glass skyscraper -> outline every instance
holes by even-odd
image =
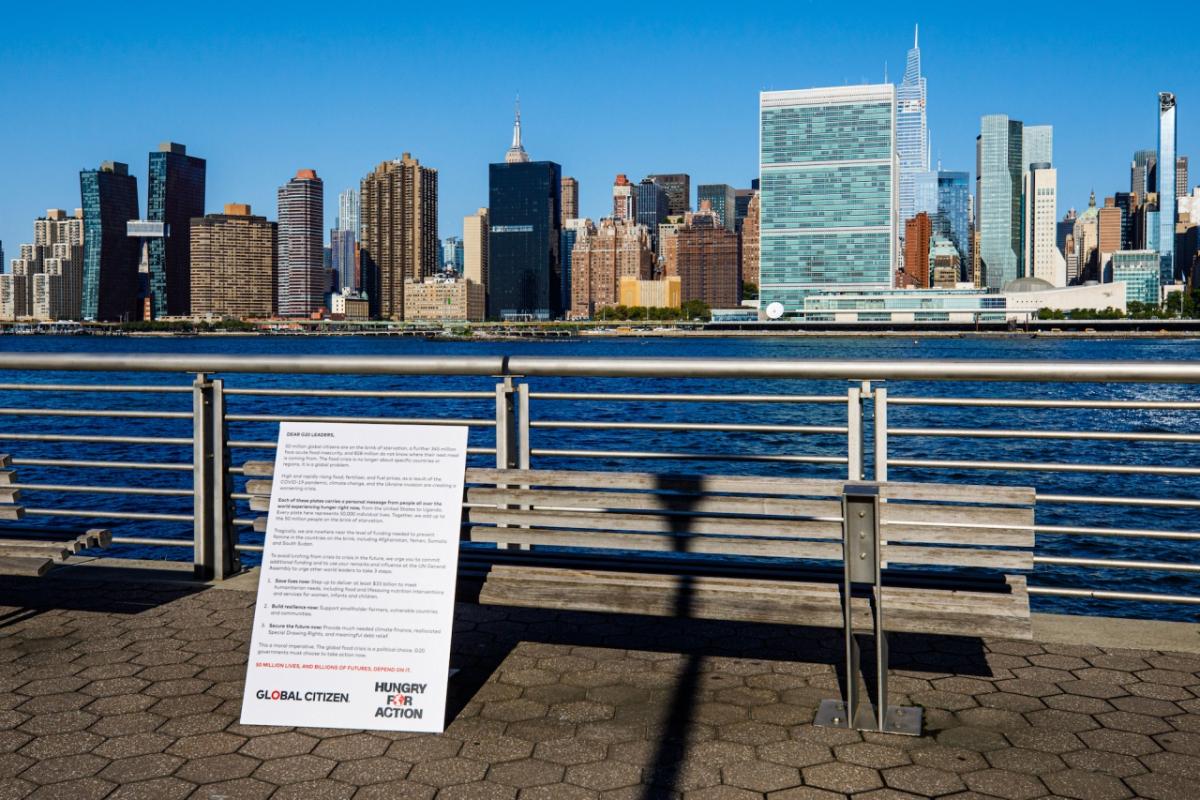
[[[330,230],[330,250],[334,287],[338,292],[348,288],[353,290],[358,288],[355,272],[356,252],[356,237],[353,231],[335,228]]]
[[[937,213],[938,203],[938,171],[933,171],[915,173],[912,177],[914,202],[910,219],[920,213],[925,213],[932,218]]]
[[[745,218],[748,216],[750,204],[752,198],[757,189],[752,188],[750,189],[735,189],[735,231],[741,233]]]
[[[1023,151],[1023,123],[1003,115],[985,115],[981,121],[981,130],[976,142],[977,167],[976,214],[979,236],[980,261],[986,288],[999,289],[1018,277],[1022,250],[1022,207],[1021,200],[1024,168]]]
[[[1135,152],[1131,166],[1131,175],[1130,192],[1138,195],[1140,203],[1145,202],[1147,193],[1154,190],[1154,174],[1157,162],[1157,151],[1144,149]]]
[[[562,317],[563,311],[563,278],[560,258],[561,194],[561,166],[548,161],[495,163],[489,165],[489,278],[487,316],[492,319],[523,319],[544,320]]]
[[[339,193],[338,197],[339,209],[336,225],[337,230],[353,232],[356,240],[359,234],[359,197],[358,190],[352,187]]]
[[[933,226],[935,234],[952,242],[958,252],[961,267],[960,280],[967,280],[971,261],[969,208],[970,202],[969,173],[962,171],[937,171],[937,208],[933,218]]]
[[[780,301],[788,313],[802,313],[805,295],[834,288],[887,289],[892,285],[897,235],[897,185],[898,163],[895,153],[896,87],[885,84],[760,93],[760,240],[760,296],[763,307]]]
[[[896,148],[899,159],[899,190],[900,220],[908,220],[924,209],[917,208],[916,188],[915,183],[917,174],[930,172],[930,165],[926,110],[926,80],[921,74],[921,58],[918,43],[918,32],[915,28],[913,48],[908,51],[904,76],[896,91]]]
[[[148,279],[154,317],[185,316],[191,314],[190,239],[191,219],[205,216],[205,195],[206,163],[204,159],[187,155],[185,145],[165,141],[149,154],[147,220],[164,223],[164,236],[147,240]]]
[[[634,187],[636,215],[636,223],[648,227],[653,241],[657,241],[657,235],[658,225],[666,219],[670,210],[670,199],[669,194],[665,188],[647,177]]]
[[[662,187],[667,191],[669,199],[669,215],[681,215],[690,210],[690,175],[682,173],[673,173],[671,174],[654,174],[646,177]]]
[[[735,231],[735,215],[736,207],[735,192],[732,186],[725,184],[709,184],[707,185],[699,185],[697,189],[697,211],[702,208],[704,201],[708,201],[712,211],[716,213],[722,225],[729,231]]]
[[[104,162],[99,169],[80,171],[81,198],[84,218],[84,259],[81,315],[85,320],[120,321],[141,319],[141,311],[138,307],[140,250],[138,240],[127,235],[127,221],[139,219],[139,208],[136,177],[129,174],[127,164],[116,162]]]
[[[358,190],[352,187],[338,193],[338,214],[334,228],[330,230],[330,246],[332,258],[332,266],[337,292],[347,288],[359,289],[357,246],[359,235],[359,197]]]
[[[464,267],[464,258],[463,243],[461,237],[455,236],[450,236],[443,240],[442,245],[442,257],[441,266],[445,268],[451,268],[457,273],[461,275]]]
[[[1163,92],[1158,94],[1159,104],[1157,174],[1158,204],[1158,250],[1160,255],[1161,279],[1164,285],[1174,282],[1177,272],[1175,262],[1176,176],[1176,96],[1169,92]]]
[[[1053,129],[1051,125],[1023,126],[1022,137],[1022,153],[1023,171],[1029,171],[1031,164],[1050,164],[1054,163],[1053,154]]]

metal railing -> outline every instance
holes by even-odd
[[[271,456],[281,420],[464,425],[471,430],[469,454],[474,464],[510,468],[674,468],[738,472],[943,482],[1004,482],[1035,486],[1038,493],[1037,549],[1031,595],[1069,599],[1200,605],[1199,564],[1181,544],[1200,540],[1192,518],[1200,500],[1192,479],[1200,474],[1194,447],[1200,443],[1200,362],[896,361],[821,361],[519,357],[323,357],[0,354],[0,442],[19,474],[36,473],[3,488],[19,490],[28,517],[125,521],[134,527],[113,542],[150,548],[190,548],[198,575],[219,578],[238,570],[238,552],[259,552],[242,463]],[[1163,576],[1163,590],[1132,589],[1125,584],[1146,572]],[[117,479],[75,483],[63,479],[105,470]],[[30,378],[45,373],[70,374],[70,382],[39,382]],[[1096,397],[1062,396],[1067,388],[1083,385]],[[316,376],[333,376],[334,386],[315,385]],[[1120,491],[1105,491],[1105,481],[1124,481]],[[64,501],[91,496],[97,505]],[[999,396],[989,396],[989,386],[1004,386]],[[165,532],[142,535],[151,523]],[[1026,415],[1015,425],[1005,414]],[[1049,458],[1043,450],[1069,448]],[[132,383],[139,373],[155,379]]]

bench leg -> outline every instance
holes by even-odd
[[[921,708],[892,706],[888,701],[888,648],[883,616],[879,524],[879,499],[877,485],[850,484],[843,495],[844,559],[844,577],[841,595],[845,649],[844,700],[823,700],[814,723],[820,726],[912,735],[920,735],[922,726]],[[862,695],[866,685],[861,667],[861,649],[853,628],[852,601],[856,587],[860,592],[869,588],[875,649],[876,705]]]

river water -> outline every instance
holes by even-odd
[[[538,341],[438,341],[372,336],[106,337],[2,336],[0,351],[130,354],[395,355],[527,355],[765,359],[885,359],[1186,360],[1200,358],[1200,339],[965,337],[598,338]],[[1068,463],[1200,466],[1200,443],[1029,440],[893,436],[889,447],[892,458]],[[845,435],[535,428],[531,437],[534,450],[668,451],[673,453],[845,456]],[[1071,430],[1200,433],[1200,410],[1019,409],[890,405],[889,427]],[[5,438],[16,433],[189,437],[190,419],[125,419],[0,416],[0,450],[19,458],[189,462],[190,446],[43,442]],[[586,403],[534,398],[530,417],[535,421],[694,422],[806,425],[845,425],[845,405],[629,402]],[[1035,486],[1042,493],[1197,499],[1197,477],[892,467],[891,479]],[[228,397],[229,413],[424,417],[493,419],[494,400],[457,400],[235,396]],[[1051,399],[1200,400],[1200,386],[1119,384],[952,384],[897,382],[887,385],[892,397],[1031,397]],[[845,394],[846,382],[647,379],[530,379],[533,392],[566,391],[714,394]],[[721,473],[844,478],[846,466],[830,464],[580,458],[534,455],[533,467]],[[227,388],[491,391],[494,379],[470,378],[227,375]],[[1195,509],[1045,505],[1038,506],[1039,525],[1200,531]],[[1195,542],[1040,533],[1039,554],[1197,563]],[[1039,567],[1030,584],[1200,595],[1200,579],[1170,572]],[[95,408],[191,412],[191,394],[35,392],[0,390],[0,408]],[[190,489],[191,473],[98,469],[78,470],[22,465],[18,473],[21,484],[77,483]],[[26,491],[23,503],[28,507],[191,513],[191,499]],[[1037,610],[1195,620],[1194,606],[1034,597]],[[0,374],[0,382],[189,385],[188,375],[30,372]],[[190,539],[189,523],[95,520],[119,534]],[[234,440],[273,441],[276,425],[238,421],[229,427]],[[147,558],[191,558],[186,549],[118,546],[109,554]],[[272,457],[270,450],[243,448],[233,453],[233,463]],[[471,432],[472,446],[491,447],[493,430],[477,425]],[[487,466],[494,457],[477,454],[470,463]],[[241,540],[259,544],[261,537],[246,532]]]

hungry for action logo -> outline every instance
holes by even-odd
[[[394,718],[417,719],[423,718],[423,709],[415,707],[419,696],[425,693],[428,684],[401,682],[375,682],[375,693],[383,695],[382,701],[383,705],[379,706],[373,716],[380,718]]]

